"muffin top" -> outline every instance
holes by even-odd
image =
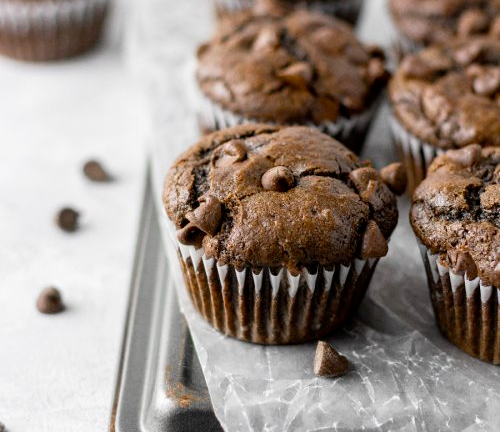
[[[500,40],[488,37],[480,37],[464,41],[456,41],[452,43],[430,47],[417,54],[405,57],[389,86],[389,94],[395,115],[404,127],[420,139],[443,149],[459,148],[474,143],[484,146],[500,146]]]
[[[468,279],[473,279],[479,275],[484,284],[500,287],[500,148],[496,147],[481,148],[477,145],[471,145],[462,149],[450,151],[436,158],[430,166],[428,176],[415,191],[411,213],[411,223],[418,237],[434,253],[442,253],[442,262],[447,263],[456,273],[466,271]]]
[[[215,258],[221,263],[239,267],[286,267],[293,272],[299,272],[306,266],[331,265],[350,262],[355,258],[379,258],[387,253],[387,239],[396,225],[398,216],[395,195],[390,189],[403,193],[405,178],[400,164],[393,164],[378,172],[341,144],[328,136],[308,127],[284,127],[264,125],[243,125],[207,135],[178,158],[167,174],[163,198],[168,217],[176,224],[178,239],[181,243],[203,248],[206,255]]]
[[[388,76],[385,70],[383,52],[378,48],[365,46],[360,43],[348,25],[334,18],[302,10],[298,10],[287,15],[267,13],[260,14],[248,11],[229,15],[222,19],[213,39],[198,50],[198,62],[197,79],[202,92],[210,99],[226,109],[250,119],[283,124],[332,121],[360,113],[376,99],[387,80]]]
[[[443,42],[453,37],[468,37],[472,35],[489,33],[498,38],[500,34],[500,0],[390,0],[390,8],[397,25],[401,32],[410,39],[418,43],[426,45]]]

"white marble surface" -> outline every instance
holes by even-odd
[[[48,65],[24,64],[0,58],[0,413],[0,419],[10,432],[87,432],[107,429],[125,312],[143,185],[145,161],[144,138],[147,122],[142,99],[125,67],[115,33],[99,50],[79,59]],[[58,316],[42,316],[35,308],[36,297],[43,287],[52,284],[60,287],[68,309]],[[81,174],[82,163],[90,157],[101,159],[117,177],[116,183],[102,185],[89,183]],[[73,234],[65,234],[53,224],[53,215],[62,205],[71,205],[82,212],[82,230]]]

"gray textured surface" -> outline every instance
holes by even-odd
[[[400,223],[392,238],[389,256],[380,262],[368,295],[355,321],[329,338],[336,348],[350,359],[355,367],[349,375],[334,381],[316,378],[312,373],[314,345],[279,347],[255,346],[224,338],[204,323],[194,312],[186,296],[178,270],[173,273],[218,418],[226,429],[232,431],[294,431],[317,430],[340,431],[378,430],[385,431],[496,431],[500,422],[500,370],[469,357],[442,339],[435,326],[419,252],[408,223],[408,201],[403,197],[400,201]],[[147,85],[154,120],[151,141],[155,193],[158,204],[164,174],[174,157],[184,148],[196,141],[198,133],[188,89],[192,70],[192,53],[198,43],[210,34],[212,19],[206,0],[183,2],[148,0],[137,14],[136,27],[130,46],[138,75]],[[368,0],[369,9],[361,29],[362,38],[389,45],[391,28],[384,11],[384,1]],[[376,166],[395,160],[385,119],[387,111],[383,108],[362,156],[374,158]]]

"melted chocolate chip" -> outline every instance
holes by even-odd
[[[280,35],[275,29],[271,28],[263,28],[259,33],[256,38],[253,45],[253,50],[258,51],[265,52],[269,52],[273,51],[279,47],[280,41]]]
[[[184,227],[178,230],[176,234],[178,241],[182,244],[190,246],[194,246],[199,249],[202,245],[202,244],[205,233],[202,231],[191,222]]]
[[[386,240],[380,229],[375,221],[369,221],[362,239],[361,247],[359,256],[363,259],[380,258],[386,256],[388,252],[388,245]]]
[[[263,175],[261,180],[263,188],[267,190],[279,192],[286,192],[294,186],[295,180],[292,172],[286,167],[281,166],[277,166],[269,170]]]
[[[405,191],[407,186],[407,176],[406,172],[402,163],[396,162],[398,163],[393,163],[385,167],[380,171],[380,175],[382,179],[388,186],[391,191],[398,195],[402,195]]]
[[[36,305],[39,312],[46,314],[55,314],[60,312],[64,310],[64,306],[61,295],[58,289],[52,287],[48,287],[43,290],[40,294],[37,300]]]
[[[313,77],[313,72],[312,68],[310,64],[306,62],[297,62],[278,72],[278,77],[279,77],[287,82],[292,85],[301,88],[307,88],[311,82]]]
[[[94,182],[109,182],[113,179],[107,172],[104,168],[101,163],[95,160],[91,160],[86,162],[83,167],[83,171],[86,177],[90,180]]]
[[[449,150],[446,154],[447,158],[453,162],[458,164],[464,167],[470,167],[476,164],[481,158],[481,146],[477,144],[472,144],[468,146],[461,149],[455,150]]]
[[[328,343],[320,340],[317,345],[314,361],[314,372],[317,376],[334,378],[335,377],[339,377],[345,375],[349,369],[349,362],[345,357],[341,355]]]
[[[55,218],[57,225],[64,231],[69,232],[73,232],[77,230],[79,225],[78,226],[79,216],[80,216],[78,212],[71,208],[62,208],[57,214]]]
[[[246,159],[246,148],[243,140],[236,139],[228,142],[219,148],[219,149],[215,154],[215,166],[219,168],[227,167],[235,163],[240,162]]]
[[[361,192],[367,189],[370,180],[377,180],[379,177],[377,170],[371,167],[363,167],[352,171],[349,175],[349,179],[351,180],[355,187],[358,192]]]
[[[200,198],[201,205],[193,211],[188,213],[186,217],[190,222],[194,226],[205,233],[214,236],[219,229],[222,217],[222,207],[220,202],[214,197],[209,195]]]
[[[473,280],[477,277],[478,273],[477,267],[473,259],[469,253],[465,251],[451,250],[447,252],[450,263],[452,271],[457,274],[465,272],[469,280]]]

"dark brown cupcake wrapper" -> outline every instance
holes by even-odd
[[[426,270],[432,304],[438,326],[442,334],[455,345],[472,356],[500,366],[500,288],[484,284],[478,277],[473,280],[468,280],[465,274],[456,274],[440,262],[440,254],[434,254],[417,239]]]
[[[438,148],[416,137],[405,129],[392,114],[389,118],[389,122],[394,145],[399,155],[400,160],[404,164],[408,178],[408,184],[407,193],[411,196],[416,187],[421,183],[426,176],[428,169],[434,158],[446,151]]]
[[[299,343],[317,339],[329,333],[340,326],[355,313],[367,289],[378,260],[355,260],[348,266],[338,264],[329,269],[320,266],[315,274],[305,270],[300,275],[293,275],[285,268],[274,269],[266,268],[253,269],[247,268],[240,270],[232,266],[219,264],[215,259],[206,257],[202,250],[180,244],[175,238],[175,231],[171,223],[167,221],[168,228],[177,251],[185,282],[194,307],[209,324],[223,334],[249,342],[265,344],[282,344]]]
[[[330,121],[325,121],[319,124],[315,124],[310,122],[301,125],[314,128],[336,139],[353,151],[359,153],[365,140],[368,131],[383,97],[379,97],[361,114],[347,118],[341,118],[334,122]],[[225,109],[205,96],[199,90],[196,91],[197,105],[199,112],[198,118],[201,129],[205,132],[210,132],[247,123],[257,123],[262,122],[257,119],[246,118],[242,116]],[[271,122],[266,122],[274,125],[277,123]],[[299,124],[291,124],[288,126],[295,126]]]
[[[356,23],[359,17],[363,4],[363,0],[342,0],[332,1],[318,0],[313,2],[304,3],[310,10],[338,17],[352,24]],[[253,0],[215,0],[216,8],[219,14],[235,12],[251,8],[253,4]]]
[[[24,60],[37,61],[53,60],[68,57],[82,53],[96,44],[101,33],[110,0],[83,0],[61,1],[19,2],[7,0],[0,0],[0,53],[10,57]]]

